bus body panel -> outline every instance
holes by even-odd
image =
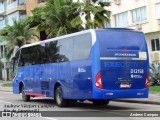
[[[143,33],[139,32],[129,31],[121,31],[96,30],[96,42],[94,46],[92,48],[94,53],[92,55],[92,59],[97,62],[95,65],[94,61],[92,65],[93,67],[93,85],[94,83],[93,90],[93,99],[102,99],[123,98],[144,98],[148,97],[148,88],[145,88],[146,78],[147,75],[149,71],[149,67],[148,54],[146,42]],[[101,72],[101,78],[103,87],[100,89],[95,86],[96,80],[96,75]]]
[[[95,85],[96,81],[96,76],[101,69],[100,60],[100,54],[99,50],[100,52],[99,46],[99,42],[96,40],[95,44],[92,46],[92,81],[93,87],[92,85],[93,89],[92,94],[92,99],[100,99],[104,97],[99,96],[96,98],[97,95],[95,95],[100,93],[98,91],[97,93],[98,87],[97,89]],[[101,89],[100,90],[101,92]]]
[[[45,96],[52,97],[54,96],[54,87],[56,83],[60,83],[61,87],[62,85],[63,93],[63,97],[67,99],[91,99],[92,97],[92,92],[91,94],[92,89],[91,72],[91,60],[84,60],[82,65],[81,62],[82,61],[76,61],[72,63],[71,62],[67,62],[56,64],[46,64],[42,65],[26,66],[19,69],[16,76],[17,81],[18,81],[22,80],[24,85],[25,91],[26,93],[31,94],[41,94]],[[19,92],[19,84],[13,80],[13,91],[14,89],[13,93],[18,94]]]
[[[83,62],[81,61],[75,61],[72,63],[72,67],[73,81],[71,84],[73,84],[74,88],[72,89],[73,91],[73,96],[71,96],[75,99],[91,99],[92,97],[92,76],[91,72],[92,74],[91,67],[91,60],[83,60]],[[69,92],[68,94],[70,94]]]
[[[102,82],[104,90],[105,89],[110,90],[114,90],[131,89],[142,89],[145,87],[146,77],[146,73],[149,72],[145,69],[147,61],[141,61],[137,60],[131,61],[132,60],[127,61],[121,60],[116,61],[110,60],[102,60],[101,63],[101,68],[102,78],[104,81]],[[121,88],[121,84],[127,84],[130,86],[127,88]]]
[[[124,90],[110,90],[100,89],[96,89],[94,90],[93,99],[109,99],[124,98],[148,98],[148,88],[145,88],[143,89],[127,90],[128,89]]]

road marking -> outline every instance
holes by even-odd
[[[51,120],[58,120],[58,119],[47,117],[41,117],[43,118]]]
[[[13,104],[11,102],[0,101],[0,102],[4,103]]]

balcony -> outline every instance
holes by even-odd
[[[26,4],[26,0],[17,0],[9,4],[7,4],[6,10],[10,10],[19,6],[21,6]]]
[[[13,13],[8,15],[6,18],[6,25],[8,25],[12,26],[13,24],[13,19],[19,20],[20,19],[25,19],[26,17],[26,11],[17,11]]]
[[[0,14],[4,13],[5,9],[4,11],[4,5],[0,5]]]
[[[7,10],[13,9],[14,8],[18,6],[18,1],[14,1],[16,2],[12,2],[12,3],[7,5]]]
[[[0,28],[1,30],[4,26],[5,28],[5,20],[1,20],[3,21],[0,21]]]

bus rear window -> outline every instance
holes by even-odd
[[[107,51],[115,51],[120,50],[137,51],[146,51],[146,45],[145,41],[144,34],[140,32],[121,31],[107,31],[109,32],[103,31],[98,31],[96,32],[97,36],[97,40],[99,40],[100,46],[101,56],[104,56],[106,50]]]

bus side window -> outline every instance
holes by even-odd
[[[45,45],[38,45],[36,46],[37,50],[37,60],[36,64],[44,64],[48,62],[48,60],[46,50]],[[35,52],[36,52],[36,51],[35,50]]]
[[[59,45],[57,41],[53,41],[46,44],[46,49],[48,58],[48,62],[51,63],[55,63],[59,62],[60,57],[59,52]]]
[[[82,60],[89,59],[89,57],[91,49],[92,43],[91,38],[91,34],[87,34],[89,33],[85,34],[74,37],[74,49],[73,47],[74,52],[73,56],[73,60]]]
[[[18,58],[19,60],[20,51],[19,51],[15,54],[15,58],[14,56],[11,61],[12,61],[13,65],[13,77],[15,75],[18,69]]]
[[[31,53],[29,49],[31,48],[23,48],[21,51],[21,53],[19,61],[19,65],[18,66],[19,68],[25,66],[31,65],[30,60],[30,55]]]
[[[23,65],[24,67],[24,56],[25,58],[24,53],[24,49],[22,49],[21,52],[19,60],[18,66],[20,69]]]
[[[63,62],[72,61],[73,57],[73,38],[66,38],[64,39],[59,41],[60,47],[60,62]]]

